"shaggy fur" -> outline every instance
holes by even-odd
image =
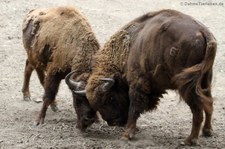
[[[44,119],[47,108],[55,99],[61,79],[64,79],[65,75],[69,73],[72,69],[74,72],[75,79],[86,81],[88,77],[86,74],[89,74],[91,70],[90,66],[93,54],[99,49],[99,44],[87,20],[80,12],[75,9],[71,7],[54,7],[56,8],[37,9],[30,11],[25,18],[23,24],[23,42],[28,56],[26,64],[25,72],[24,85],[22,90],[25,99],[30,98],[29,85],[29,79],[34,68],[36,70],[39,77],[40,81],[43,86],[45,90],[43,101],[43,106],[41,110],[37,119],[37,124],[44,122]],[[74,98],[75,101],[75,95]]]
[[[211,118],[213,109],[213,102],[211,92],[212,69],[217,47],[215,39],[205,26],[201,24],[189,16],[173,10],[163,10],[161,11],[148,13],[134,20],[121,29],[109,39],[102,50],[98,51],[93,62],[93,71],[89,79],[86,88],[86,95],[90,104],[93,108],[101,113],[103,118],[111,125],[121,125],[127,123],[127,128],[122,138],[131,139],[134,135],[136,127],[136,122],[142,112],[156,109],[160,97],[169,89],[178,90],[182,98],[190,107],[193,114],[192,130],[190,135],[184,142],[190,145],[198,143],[198,138],[203,117],[203,112],[205,112],[206,118],[203,130],[205,137],[212,134]],[[111,78],[115,80],[114,85],[106,91],[104,87],[108,84],[101,78]]]

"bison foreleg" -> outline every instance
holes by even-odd
[[[48,109],[48,106],[54,103],[55,97],[58,91],[59,85],[61,81],[62,78],[60,74],[57,73],[53,75],[51,74],[47,74],[45,79],[44,84],[45,92],[43,98],[43,104],[38,116],[36,120],[36,125],[43,124],[47,109]]]
[[[124,140],[129,140],[133,138],[135,133],[135,130],[137,130],[136,126],[137,120],[139,117],[141,112],[139,108],[141,108],[136,106],[140,106],[136,104],[138,99],[140,98],[139,96],[140,94],[135,91],[131,90],[129,92],[130,103],[128,117],[128,121],[126,126],[127,128],[123,134],[121,139]]]
[[[42,86],[44,87],[45,73],[42,69],[36,69],[36,71],[38,75],[39,80]],[[50,104],[50,106],[53,112],[55,112],[59,111],[58,106],[57,108],[57,103],[54,99],[54,102]]]
[[[29,86],[30,78],[34,68],[32,66],[27,59],[26,62],[24,74],[24,79],[22,91],[23,93],[23,97],[25,101],[27,101],[31,100],[30,97],[31,97],[30,95]]]
[[[42,86],[44,86],[45,73],[44,72],[42,69],[36,69],[36,71],[38,75],[39,80]]]
[[[133,138],[135,133],[136,127],[137,118],[135,121],[135,119],[133,120],[128,120],[127,128],[125,132],[123,134],[121,139],[124,140],[129,140]]]
[[[41,109],[35,123],[36,126],[40,124],[44,124],[44,120],[46,115],[46,110],[47,112],[48,107],[51,103],[53,101],[46,99],[44,101]]]

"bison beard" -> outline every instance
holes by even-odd
[[[164,10],[156,12],[151,12],[136,19],[126,25],[122,29],[112,36],[102,49],[97,52],[93,61],[93,65],[92,72],[85,87],[86,95],[91,107],[95,110],[100,111],[106,121],[116,125],[123,123],[127,123],[127,128],[122,138],[127,140],[133,138],[135,132],[137,120],[142,113],[156,108],[160,97],[165,93],[167,89],[178,90],[182,99],[188,104],[193,114],[192,127],[191,133],[184,143],[190,145],[198,144],[198,139],[203,118],[203,113],[205,113],[205,122],[203,128],[203,135],[208,136],[212,135],[212,130],[211,121],[213,109],[213,100],[211,94],[212,69],[216,53],[217,44],[215,39],[208,29],[203,25],[189,16],[173,10]],[[101,80],[102,78],[115,79],[114,84],[109,88],[105,87],[107,82]]]
[[[72,69],[74,72],[74,79],[81,81],[87,81],[87,74],[89,74],[91,70],[90,65],[92,57],[99,48],[99,44],[86,18],[78,11],[71,7],[56,7],[54,8],[50,8],[36,9],[29,12],[25,18],[23,24],[23,41],[24,47],[27,53],[27,58],[24,75],[24,83],[22,91],[24,96],[24,100],[30,100],[29,81],[33,70],[36,70],[40,81],[44,88],[43,104],[35,123],[36,125],[43,124],[47,109],[49,105],[54,105],[54,101],[61,81]],[[95,116],[95,112],[87,106],[80,106],[78,101],[86,99],[73,97],[74,102],[74,107],[77,113],[78,121],[77,127],[82,130],[94,122]]]

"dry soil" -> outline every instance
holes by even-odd
[[[138,148],[225,148],[225,104],[224,100],[225,92],[225,28],[225,1],[221,0],[200,0],[198,1],[192,0],[128,0],[28,0],[0,0],[0,98],[0,148],[6,149],[11,148],[92,148],[128,148],[126,149]],[[213,33],[217,39],[218,43],[218,50],[215,63],[213,82],[214,109],[213,122],[214,136],[209,138],[199,137],[201,146],[194,147],[178,146],[190,133],[192,116],[189,107],[183,102],[179,100],[179,96],[174,92],[170,91],[163,97],[157,110],[142,115],[137,124],[139,129],[134,140],[127,143],[120,141],[120,137],[125,128],[117,127],[109,127],[103,122],[100,124],[94,124],[84,133],[79,132],[75,127],[77,121],[74,110],[72,106],[72,97],[70,91],[63,80],[61,84],[57,99],[61,112],[55,113],[49,109],[45,120],[46,125],[39,127],[32,127],[33,122],[37,114],[41,107],[41,104],[23,101],[21,90],[23,81],[23,74],[26,57],[26,53],[23,47],[21,38],[22,22],[25,15],[29,10],[40,7],[52,7],[62,5],[71,5],[77,8],[86,15],[90,22],[94,31],[102,45],[111,35],[126,23],[136,17],[148,12],[167,8],[174,9],[181,11],[192,16],[207,26]],[[31,80],[30,88],[33,99],[37,99],[42,98],[43,90],[38,80],[37,76],[34,71]],[[217,5],[201,5],[205,2],[211,2],[219,4]],[[189,1],[198,4],[187,5]]]

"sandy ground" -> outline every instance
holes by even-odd
[[[23,49],[21,35],[22,22],[23,18],[28,11],[34,8],[64,5],[71,5],[76,7],[87,16],[101,44],[102,45],[113,33],[130,20],[147,12],[167,8],[176,9],[192,16],[206,25],[214,34],[218,41],[218,50],[214,70],[213,91],[213,95],[215,99],[213,121],[214,136],[209,138],[200,137],[201,145],[194,148],[225,148],[225,104],[224,100],[225,92],[225,49],[225,2],[222,0],[200,0],[199,2],[221,2],[222,6],[207,6],[209,5],[199,6],[187,5],[187,1],[167,0],[104,0],[53,0],[49,1],[43,0],[0,0],[0,98],[0,148],[79,148],[150,148],[192,148],[194,147],[179,146],[179,143],[189,135],[191,127],[191,113],[189,107],[184,103],[179,101],[179,96],[174,92],[170,91],[162,99],[157,110],[142,115],[137,124],[139,129],[134,140],[126,143],[119,140],[124,128],[114,127],[109,127],[105,123],[93,125],[83,134],[75,128],[76,118],[72,105],[72,97],[70,92],[64,81],[62,81],[57,98],[61,112],[55,113],[50,110],[47,111],[46,121],[46,125],[39,127],[32,127],[33,122],[42,104],[31,102],[26,102],[22,100],[22,95],[21,91],[23,80],[23,74],[26,56],[25,50]],[[43,90],[34,72],[31,81],[30,88],[33,99],[42,98]]]

